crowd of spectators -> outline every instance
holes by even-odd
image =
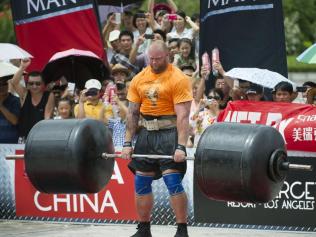
[[[138,73],[148,65],[147,51],[151,42],[158,40],[164,41],[169,50],[169,61],[176,66],[191,79],[194,99],[191,106],[190,123],[190,137],[186,146],[191,147],[196,146],[200,136],[206,128],[215,122],[220,111],[224,109],[229,101],[236,100],[290,102],[295,100],[298,92],[289,82],[280,82],[272,91],[247,81],[235,80],[225,76],[225,72],[219,60],[211,65],[219,72],[212,89],[206,91],[206,84],[211,71],[203,65],[199,65],[199,14],[194,14],[191,18],[182,11],[178,10],[176,5],[170,0],[165,4],[155,4],[153,0],[149,0],[147,12],[141,11],[134,13],[127,11],[121,14],[121,21],[117,21],[117,13],[110,13],[103,27],[102,32],[107,58],[111,73],[110,77],[103,80],[87,78],[84,89],[80,90],[72,88],[64,77],[45,86],[41,72],[36,71],[25,73],[32,62],[28,59],[21,60],[18,70],[12,78],[0,78],[0,143],[23,143],[32,127],[39,121],[45,119],[93,118],[101,121],[113,131],[113,140],[114,146],[122,146],[124,142],[125,125],[128,103],[126,98],[130,81]],[[316,84],[312,82],[306,82],[300,91],[308,104],[315,104],[316,98]]]

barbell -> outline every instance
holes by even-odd
[[[194,175],[199,188],[208,198],[218,200],[231,200],[245,202],[266,202],[276,197],[281,189],[287,174],[288,170],[300,170],[309,171],[313,168],[309,165],[290,164],[288,161],[284,141],[280,133],[274,128],[262,125],[230,123],[216,123],[205,130],[201,137],[194,157],[185,157],[189,160],[194,160]],[[87,119],[79,120],[71,119],[69,120],[43,120],[36,124],[31,130],[26,141],[24,156],[15,155],[7,156],[6,159],[24,158],[26,172],[31,182],[36,189],[45,193],[97,193],[110,181],[114,166],[114,159],[121,156],[115,153],[111,133],[103,123],[97,120]],[[145,157],[153,159],[173,159],[173,155],[161,155],[133,154],[133,158],[140,157]]]

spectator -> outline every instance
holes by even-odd
[[[305,91],[304,90],[302,97],[303,95],[303,98],[307,100],[307,95],[309,90],[313,88],[316,88],[316,83],[315,83],[311,81],[306,81],[308,82],[304,82],[302,86],[306,88]]]
[[[131,72],[131,76],[133,76],[137,74],[143,67],[145,67],[146,63],[144,55],[137,56],[135,60],[135,62],[131,63],[129,59],[132,48],[133,41],[134,37],[132,33],[128,31],[122,31],[120,34],[119,39],[121,47],[120,53],[115,53],[111,61],[111,67],[113,68],[114,65],[118,63],[128,68]]]
[[[195,120],[196,125],[195,126],[194,147],[196,147],[200,138],[200,137],[206,128],[216,122],[218,116],[220,112],[220,105],[222,102],[224,96],[221,90],[217,89],[211,89],[207,96],[207,99],[201,99],[198,107],[194,114],[192,119]]]
[[[85,89],[80,92],[79,104],[76,105],[74,109],[74,113],[76,118],[81,119],[86,118],[90,118],[98,120],[105,122],[108,118],[113,117],[113,112],[112,107],[110,104],[106,105],[105,106],[100,98],[101,83],[98,80],[94,79],[89,79],[85,84]]]
[[[130,53],[129,59],[130,63],[134,64],[136,62],[137,58],[137,57],[144,58],[145,60],[145,65],[148,65],[148,61],[147,52],[140,54],[138,54],[138,50],[139,48],[145,41],[146,40],[144,36],[142,35],[143,36],[139,36],[135,44]],[[161,30],[158,29],[153,32],[153,38],[151,41],[153,42],[159,40],[166,42],[166,37],[165,33]]]
[[[173,63],[174,61],[175,55],[179,53],[179,39],[175,38],[173,38],[169,40],[168,43],[169,55],[169,59],[170,63]]]
[[[201,98],[202,100],[204,96],[205,86],[205,81],[211,71],[207,70],[204,66],[201,69],[201,76],[202,76],[200,80],[198,80],[194,78],[192,82],[192,86],[193,100],[191,104],[190,110],[189,121],[189,138],[187,144],[188,147],[193,147],[194,143],[195,130],[196,126],[196,119],[194,116],[199,109]]]
[[[264,88],[262,86],[252,83],[248,89],[246,91],[246,96],[247,100],[252,101],[261,101],[265,99],[263,99],[264,93]]]
[[[160,29],[167,33],[170,32],[173,26],[172,21],[168,20],[168,15],[177,11],[178,9],[176,5],[173,0],[169,0],[167,1],[168,3],[167,4],[163,3],[157,3],[156,5],[154,0],[149,0],[148,3],[148,12],[153,16],[156,23],[155,29],[161,28]]]
[[[120,64],[116,64],[112,69],[112,74],[114,79],[114,83],[125,83],[126,81],[130,79],[130,72],[127,68]]]
[[[124,30],[132,32],[136,31],[136,29],[133,24],[133,13],[129,11],[124,11],[122,18],[122,25]]]
[[[114,31],[115,33],[115,30],[119,30],[120,29],[120,25],[115,21],[115,14],[112,12],[107,15],[107,19],[106,23],[103,28],[102,30],[102,34],[104,45],[106,50],[108,50],[110,47],[108,40],[109,42],[110,33]]]
[[[154,32],[153,31],[152,28],[149,27],[148,18],[145,13],[140,11],[134,15],[133,23],[134,27],[136,27],[137,30],[133,32],[135,42],[136,41],[137,41],[140,36],[144,36],[145,34],[150,35]],[[148,39],[144,38],[144,40],[142,44],[138,46],[138,53],[145,53],[147,50],[150,44],[150,39]]]
[[[288,82],[282,81],[275,86],[272,93],[273,93],[273,100],[276,102],[285,102],[290,103],[296,98],[293,98],[294,94],[293,88],[292,84]]]
[[[181,68],[182,65],[190,65],[195,68],[196,68],[196,66],[194,56],[194,52],[192,49],[192,42],[191,40],[186,38],[183,38],[179,40],[179,54],[175,56],[173,64],[179,68]]]
[[[166,42],[166,33],[160,29],[157,29],[153,31],[154,37],[153,41],[160,40]]]
[[[22,87],[20,83],[23,73],[31,63],[30,59],[21,60],[21,64],[18,71],[14,76],[11,82],[13,88],[17,93],[22,101],[22,105],[19,123],[19,134],[22,139],[26,138],[29,132],[34,125],[41,120],[45,119],[49,119],[52,117],[55,103],[54,100],[54,95],[44,90],[44,84],[41,73],[36,71],[30,72],[28,75],[27,87]]]
[[[307,93],[307,102],[305,103],[309,104],[316,105],[316,87],[309,89]]]
[[[127,89],[125,83],[118,83],[116,84],[117,90],[117,96],[120,102],[124,103],[126,107],[127,105],[128,107],[128,101],[126,97],[127,97]]]
[[[114,99],[118,109],[118,117],[108,119],[108,127],[113,130],[112,131],[112,137],[114,146],[117,146],[122,147],[124,143],[125,139],[126,123],[126,117],[128,109],[127,110],[128,101],[126,98],[127,94],[126,85],[122,83],[117,83],[117,94]]]
[[[195,70],[195,69],[192,65],[188,64],[185,64],[181,65],[180,69],[183,73],[189,77],[193,77]]]
[[[169,14],[168,11],[164,10],[159,10],[161,11],[157,11],[155,17],[155,19],[158,25],[161,26],[162,26],[164,17],[166,14]]]
[[[231,95],[230,97],[231,89],[225,80],[222,76],[221,74],[220,76],[215,79],[214,89],[219,89],[223,91],[224,97],[223,102],[221,106],[222,109],[226,107],[227,103],[232,100],[232,99]]]
[[[57,104],[57,116],[53,118],[55,119],[68,119],[73,118],[73,101],[69,97],[65,97],[60,99]]]
[[[4,78],[0,78],[0,131],[1,129],[0,138],[0,144],[3,143],[9,143],[13,144],[18,142],[19,135],[18,134],[18,121],[20,113],[20,102],[19,98],[9,93],[8,88],[9,88],[8,81],[3,79]]]
[[[115,53],[119,53],[120,51],[120,44],[119,39],[120,31],[118,30],[114,30],[110,32],[109,37],[109,42],[110,46],[108,46],[106,51],[107,55],[107,58],[108,62],[111,62],[112,58]]]
[[[193,39],[194,30],[195,31],[199,31],[199,27],[192,21],[190,17],[186,16],[186,14],[182,11],[177,11],[177,18],[174,22],[174,30],[167,34],[167,39],[175,38],[179,38],[179,39],[183,38],[187,38],[191,40]],[[190,29],[188,29],[185,27],[187,22],[188,23],[189,23],[192,28]]]

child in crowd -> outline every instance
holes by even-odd
[[[53,118],[55,119],[66,119],[73,118],[73,103],[71,99],[69,98],[62,98],[58,101],[57,106],[57,111],[58,113],[56,117]]]
[[[186,38],[183,38],[179,40],[179,54],[175,56],[175,58],[173,64],[179,68],[180,68],[184,65],[189,65],[193,67],[194,68],[196,68],[196,65],[192,48],[192,42],[191,40]]]

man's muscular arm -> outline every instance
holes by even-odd
[[[129,105],[127,115],[126,129],[125,140],[125,144],[123,145],[122,154],[122,158],[127,159],[131,159],[132,153],[133,153],[133,149],[131,145],[131,142],[134,135],[135,135],[138,124],[140,112],[140,104],[136,103],[129,102]]]
[[[175,109],[177,117],[177,122],[178,140],[178,144],[186,147],[186,143],[188,139],[189,131],[189,118],[191,103],[191,101],[189,101],[187,102],[180,103],[175,105]],[[185,159],[185,152],[182,150],[176,149],[175,152],[174,157],[174,161],[177,162],[183,162]]]
[[[129,102],[129,104],[127,116],[126,128],[125,141],[127,142],[131,142],[132,139],[136,132],[138,125],[140,113],[140,105],[139,103],[135,103]]]
[[[181,103],[175,105],[175,109],[177,116],[177,121],[178,139],[178,144],[185,146],[188,138],[189,128],[189,117],[190,111],[191,101],[187,102]]]

